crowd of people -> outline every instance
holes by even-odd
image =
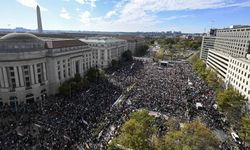
[[[131,112],[143,108],[185,121],[188,121],[198,117],[212,129],[226,130],[226,123],[222,116],[216,108],[214,91],[201,79],[197,75],[193,70],[190,64],[186,63],[177,63],[170,66],[162,67],[151,62],[133,61],[123,65],[118,68],[111,68],[106,71],[106,78],[91,83],[90,88],[85,91],[81,91],[73,94],[67,97],[60,96],[51,96],[42,101],[31,104],[25,104],[18,106],[18,109],[14,111],[8,105],[0,109],[0,147],[3,149],[68,149],[105,149],[108,142],[113,137],[118,134],[118,130],[127,118]]]
[[[110,79],[114,80],[124,87],[136,83],[135,87],[130,91],[128,100],[131,100],[133,106],[137,108],[145,108],[153,111],[160,112],[168,116],[175,117],[181,120],[192,120],[198,116],[205,121],[209,127],[225,130],[226,123],[222,115],[217,109],[215,101],[215,94],[214,90],[207,85],[193,70],[191,65],[185,62],[173,64],[166,67],[161,67],[157,64],[153,64],[149,62],[138,62],[136,63],[132,63],[131,66],[126,66],[112,73]],[[196,104],[200,104],[199,108],[197,108]]]
[[[95,143],[95,134],[94,129],[97,129],[102,121],[103,116],[102,115],[108,112],[110,107],[121,94],[122,90],[105,80],[100,80],[92,84],[88,90],[77,93],[75,93],[68,97],[56,96],[49,97],[44,101],[36,103],[19,105],[17,110],[13,111],[10,106],[5,106],[1,108],[0,117],[1,120],[0,125],[0,145],[1,149],[32,149],[30,148],[38,149],[83,149],[88,146],[90,150],[93,142]]]

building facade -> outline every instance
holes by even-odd
[[[56,94],[61,83],[68,79],[73,77],[77,73],[83,75],[92,65],[92,52],[88,45],[81,41],[73,39],[63,39],[41,38],[29,33],[10,33],[0,38],[0,105],[6,104],[15,105],[22,103],[30,103],[34,101],[44,99],[47,95]]]
[[[88,44],[92,49],[92,62],[93,66],[100,68],[107,68],[111,65],[111,61],[114,60],[119,60],[119,59],[121,55],[124,51],[128,50],[128,46],[127,41],[115,38],[107,37],[90,37],[92,38],[83,39],[79,39],[82,41]]]
[[[138,50],[141,46],[145,45],[145,39],[141,37],[131,36],[120,36],[117,38],[124,40],[126,40],[128,45],[128,50],[129,50],[131,51],[133,55],[137,52],[135,51]]]
[[[201,59],[206,61],[207,60],[208,52],[209,49],[213,49],[214,44],[215,40],[215,37],[213,36],[204,36],[202,40],[201,50],[200,57]]]
[[[222,78],[227,85],[231,85],[247,98],[250,102],[250,84],[249,86],[250,78],[250,44],[249,46],[250,40],[250,26],[233,26],[232,28],[220,29],[214,30],[213,35],[203,37],[202,47],[200,57],[202,59],[206,62],[207,66],[217,71],[218,75]]]

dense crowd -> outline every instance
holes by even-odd
[[[167,116],[177,118],[183,121],[188,121],[198,117],[210,127],[213,129],[225,130],[226,123],[216,107],[214,96],[214,91],[202,80],[197,75],[192,69],[191,65],[186,63],[174,64],[165,68],[149,62],[133,61],[115,69],[110,68],[107,71],[106,79],[99,80],[91,84],[90,88],[85,91],[74,93],[70,97],[52,96],[43,101],[30,104],[25,104],[18,106],[18,109],[14,111],[8,106],[1,107],[0,118],[0,147],[3,149],[65,149],[105,149],[107,143],[112,137],[116,135],[119,128],[131,112],[141,108],[145,108],[151,111],[159,112]]]
[[[207,123],[210,127],[224,130],[225,124],[226,124],[223,118],[223,115],[219,113],[216,106],[215,99],[215,94],[214,90],[207,85],[193,70],[190,64],[183,62],[170,65],[167,67],[158,66],[158,64],[147,63],[137,62],[139,63],[134,63],[129,66],[126,66],[118,70],[111,74],[111,80],[115,79],[118,85],[126,86],[136,83],[135,87],[130,91],[128,99],[132,101],[132,105],[137,108],[145,108],[154,111],[162,113],[168,116],[175,117],[181,120],[191,120],[199,116],[202,119]],[[134,68],[140,68],[139,70]],[[199,104],[199,107],[196,105]]]
[[[55,96],[47,98],[46,100],[40,103],[36,103],[18,106],[17,111],[13,111],[8,105],[1,108],[0,117],[1,120],[0,125],[0,145],[1,149],[32,149],[30,148],[39,149],[77,149],[83,148],[83,142],[88,148],[88,143],[94,143],[94,134],[91,130],[98,128],[97,123],[101,122],[102,115],[108,112],[110,107],[121,94],[121,90],[117,87],[113,85],[106,80],[101,80],[91,84],[91,87],[86,91],[72,94],[72,96],[68,97]]]

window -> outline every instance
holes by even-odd
[[[59,70],[58,75],[58,80],[61,80],[61,74]]]

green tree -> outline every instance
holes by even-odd
[[[122,61],[132,61],[133,60],[132,53],[130,50],[126,50],[128,51],[123,52],[121,57],[122,59]]]
[[[151,145],[152,145],[151,149],[154,150],[160,150],[164,149],[164,144],[163,140],[159,137],[158,137],[154,134],[151,138]]]
[[[206,79],[207,76],[206,65],[202,60],[198,59],[194,64],[195,65],[193,65],[195,69],[200,75],[203,79]]]
[[[249,144],[250,144],[250,115],[246,115],[242,117],[241,122],[240,132],[240,136],[243,140]]]
[[[108,149],[117,148],[117,145],[119,145],[136,150],[148,150],[152,149],[152,145],[151,143],[152,137],[155,131],[154,126],[153,128],[154,117],[150,116],[147,111],[143,110],[141,111],[135,112],[131,114],[130,118],[122,127],[120,136],[113,140]]]
[[[208,68],[207,73],[206,79],[209,86],[215,89],[220,89],[222,84],[222,82],[218,76],[217,77],[217,72],[216,74],[213,70],[209,69]]]
[[[147,51],[149,48],[149,46],[147,45],[143,45],[141,46],[136,48],[135,52],[135,56],[140,57],[144,56],[147,52]]]
[[[90,68],[87,73],[86,76],[87,80],[91,82],[101,79],[105,77],[105,73],[104,70],[92,68]]]
[[[179,130],[175,131],[171,131],[166,134],[165,139],[165,144],[167,148],[167,149],[176,150],[180,150],[184,149],[189,150],[210,150],[217,149],[219,145],[218,144],[218,140],[212,132],[212,131],[199,121],[196,120],[192,122],[185,124],[184,127]]]
[[[190,62],[193,66],[195,63],[199,58],[200,57],[196,54],[192,56],[190,60]]]
[[[230,87],[230,88],[227,89],[223,91],[221,91],[217,93],[217,102],[219,107],[221,111],[225,112],[227,117],[232,124],[237,126],[239,122],[239,118],[241,118],[242,114],[242,109],[245,103],[246,99],[237,91]]]
[[[119,66],[119,62],[116,60],[112,59],[111,64],[113,68],[117,68]]]
[[[180,129],[180,123],[174,118],[169,118],[165,123],[165,124],[168,129],[168,131],[175,131]]]
[[[156,52],[155,56],[153,57],[157,60],[163,60],[165,55],[164,52],[165,51],[161,49],[160,51]]]
[[[70,92],[71,88],[69,82],[64,82],[59,88],[59,93],[65,96],[69,96],[71,91]]]
[[[74,81],[77,82],[81,82],[82,78],[80,74],[78,73],[76,73],[74,77]]]
[[[72,93],[77,91],[84,90],[88,88],[90,83],[89,82],[84,76],[84,78],[78,73],[76,73],[74,77],[75,78],[72,78],[64,82],[59,88],[59,93],[65,96],[68,96]]]

